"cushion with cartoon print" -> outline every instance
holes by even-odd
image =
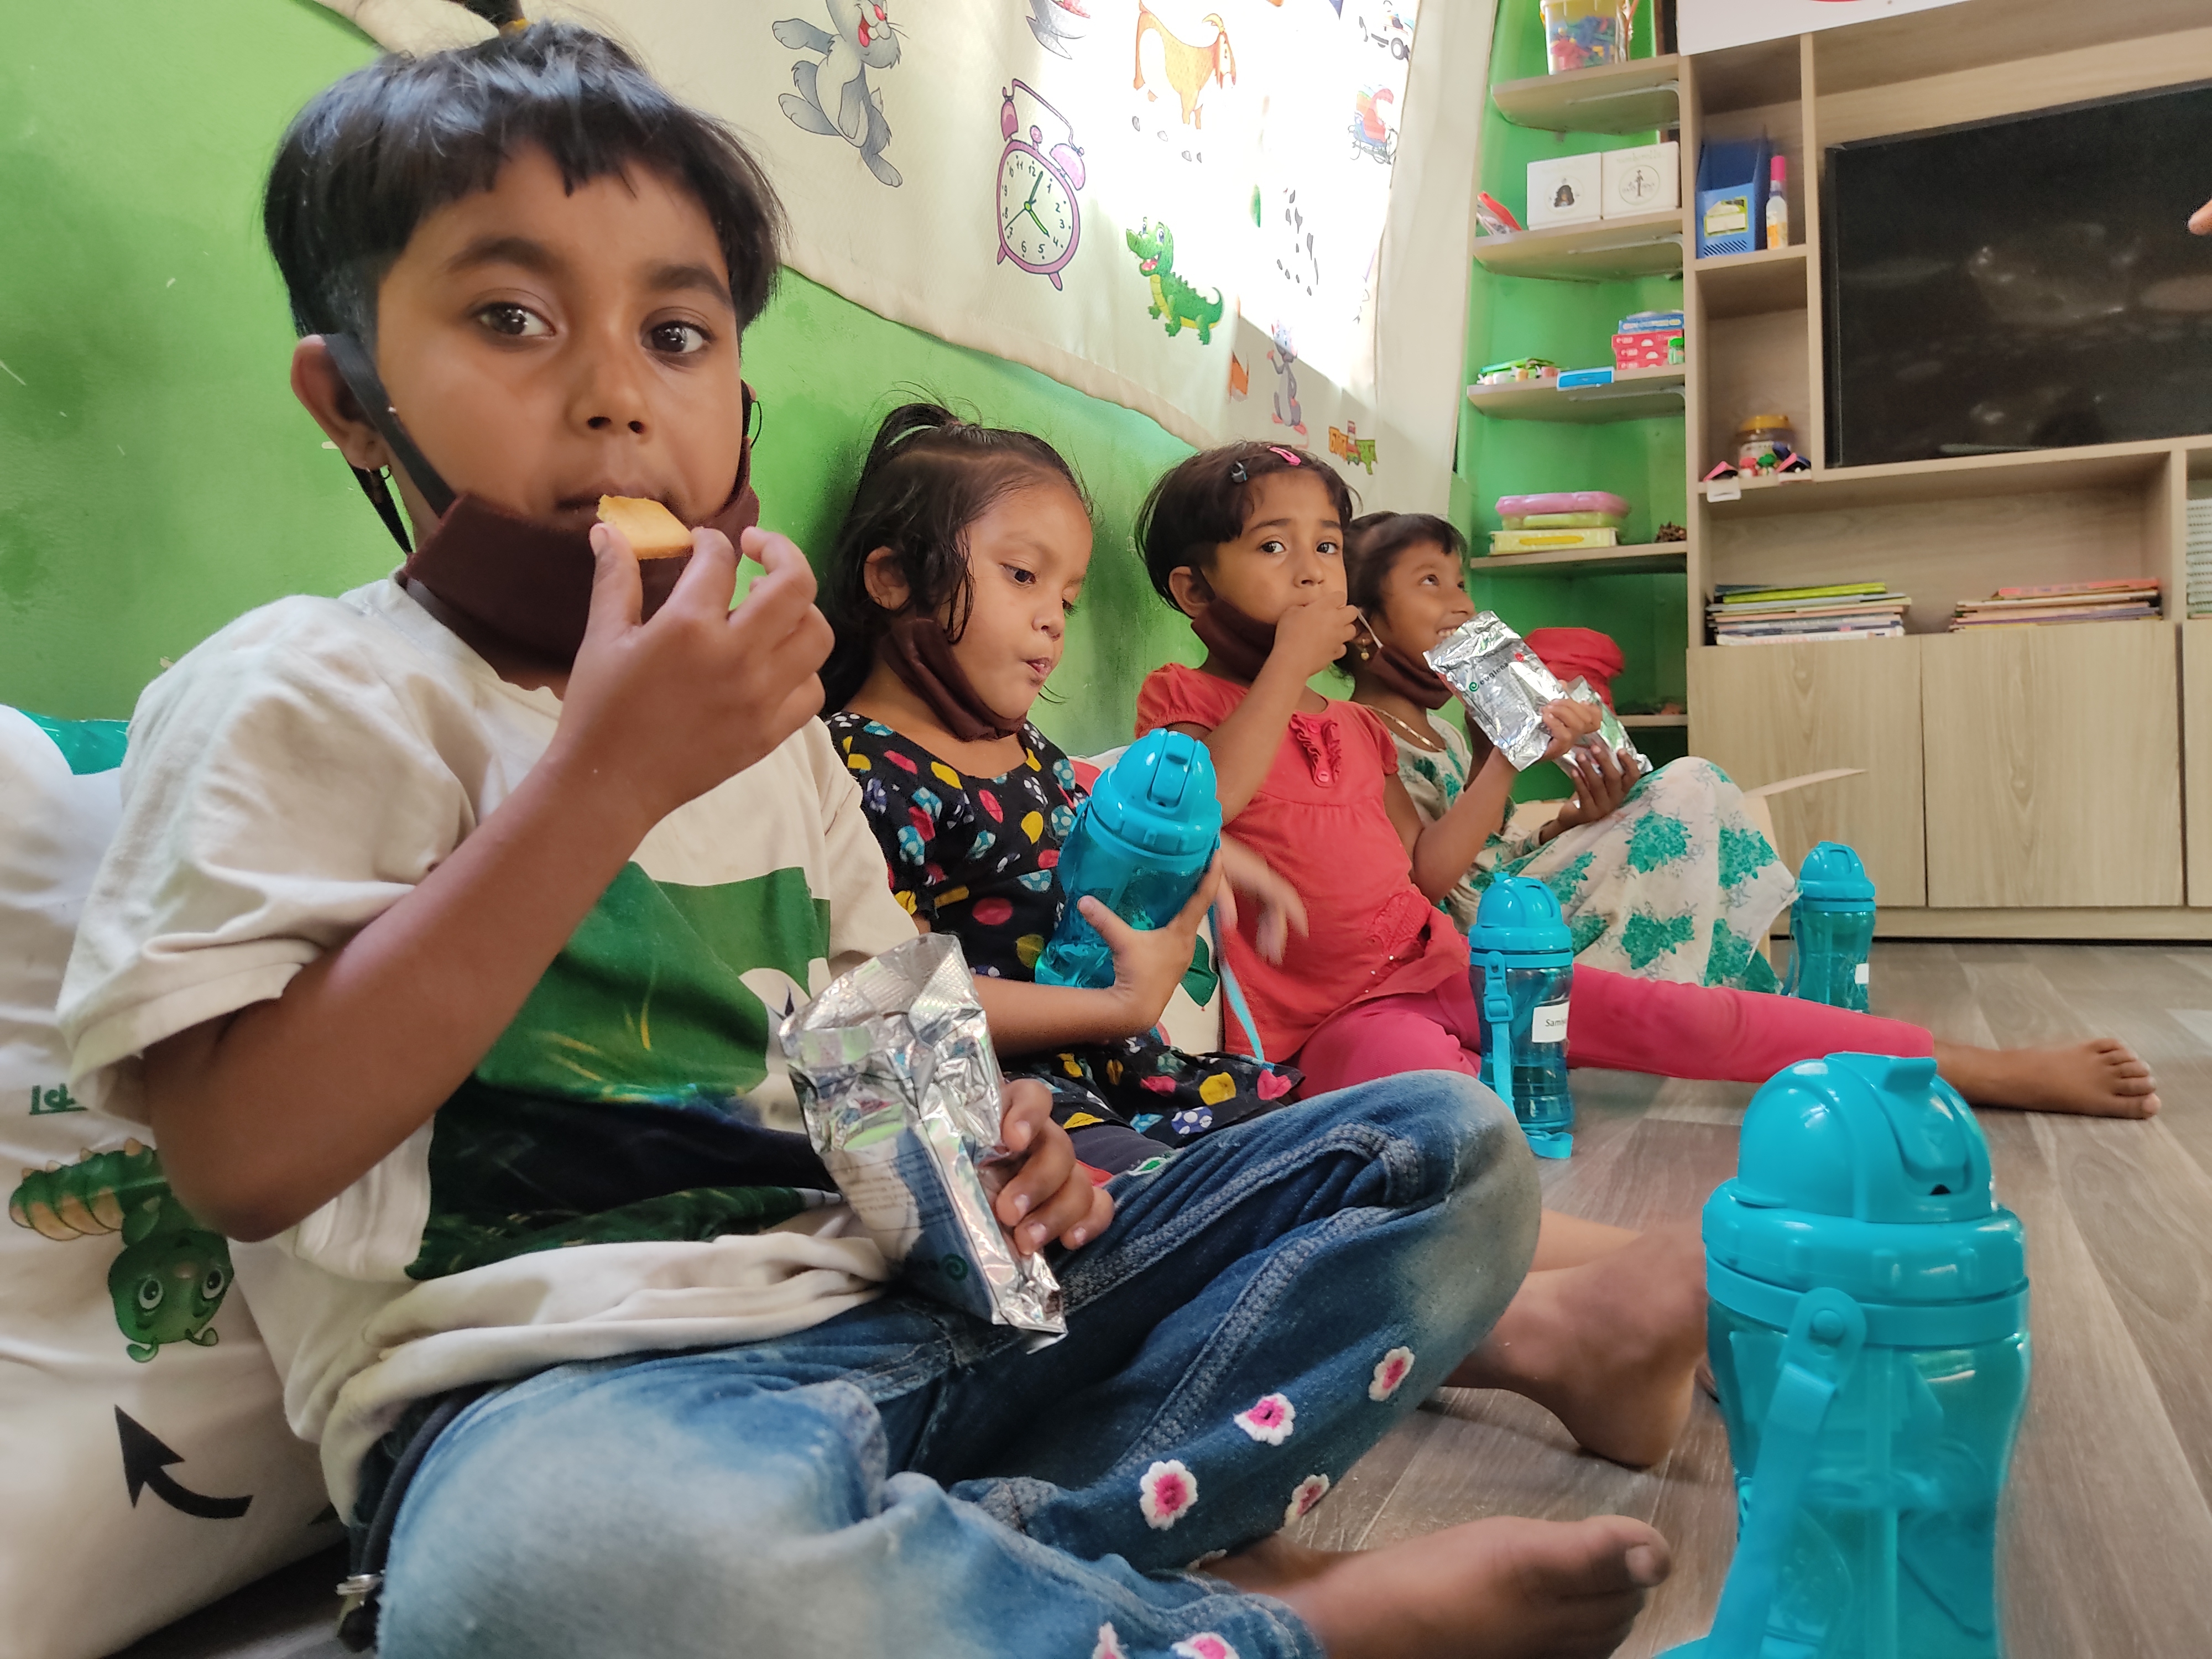
[[[285,1425],[278,1376],[242,1300],[232,1291],[228,1247],[170,1194],[149,1130],[108,1111],[91,1088],[72,1088],[53,1013],[78,915],[118,814],[122,721],[53,721],[0,706],[0,1181],[9,1222],[0,1229],[0,1659],[94,1659],[336,1538],[315,1456]]]

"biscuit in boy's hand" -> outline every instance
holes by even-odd
[[[640,560],[672,556],[693,551],[692,532],[658,500],[604,495],[599,500],[598,519],[620,531],[628,540]]]

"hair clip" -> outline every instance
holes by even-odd
[[[1249,475],[1246,466],[1241,459],[1233,463],[1229,474],[1231,482],[1241,485],[1249,483]]]
[[[1288,465],[1294,467],[1302,465],[1302,458],[1297,453],[1285,447],[1271,445],[1267,447]]]

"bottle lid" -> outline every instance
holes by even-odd
[[[1169,858],[1187,858],[1210,849],[1220,836],[1221,821],[1214,772],[1206,744],[1188,734],[1162,728],[1147,733],[1130,746],[1096,782],[1086,806],[1097,826],[1130,843]]]
[[[1737,429],[1740,434],[1747,434],[1756,430],[1776,428],[1790,428],[1790,417],[1784,413],[1763,413],[1747,416],[1740,424]]]
[[[1857,909],[1870,908],[1875,900],[1875,889],[1856,851],[1844,843],[1823,841],[1808,851],[1798,873],[1799,896],[1814,908],[1827,908]]]
[[[1986,1140],[1966,1102],[1936,1074],[1934,1060],[1847,1053],[1798,1063],[1775,1075],[1753,1097],[1742,1125],[1738,1175],[1716,1192],[1705,1208],[1704,1228],[1715,1298],[1753,1317],[1769,1318],[1772,1294],[1832,1286],[1865,1304],[1923,1309],[1986,1304],[2001,1316],[2027,1287],[2024,1240],[2018,1219],[1995,1202]],[[1942,1334],[1923,1321],[1917,1341]]]
[[[1491,953],[1504,953],[1521,958],[1515,966],[1565,966],[1572,963],[1572,936],[1555,896],[1543,881],[1529,877],[1506,877],[1492,882],[1482,894],[1475,925],[1468,934],[1471,953],[1476,959]]]

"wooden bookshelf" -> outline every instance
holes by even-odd
[[[2212,435],[1850,467],[1828,465],[1820,161],[1827,145],[2212,78],[2212,9],[2201,0],[2135,0],[2127,8],[2085,8],[2070,0],[1960,0],[1960,3],[1689,59],[1679,74],[1686,204],[1701,143],[1768,134],[1789,161],[1793,245],[1725,258],[1695,258],[1692,215],[1684,214],[1686,414],[1689,744],[1747,787],[1838,765],[1864,766],[1865,775],[1776,800],[1777,833],[1791,863],[1824,837],[1857,846],[1876,882],[1887,933],[1905,937],[2212,938],[2212,623],[2184,625],[2185,503],[2191,480],[2212,478]],[[1904,640],[1707,647],[1704,606],[1717,582],[1805,586],[1875,578],[1913,599]],[[1954,605],[2004,586],[2148,575],[2161,583],[2166,621],[1947,632]],[[1703,483],[1746,415],[1778,410],[1790,416],[1811,472]]]

